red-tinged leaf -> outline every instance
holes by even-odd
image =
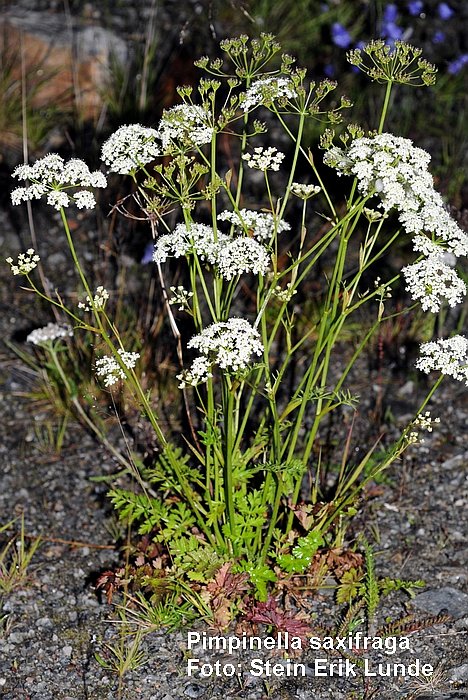
[[[251,622],[265,624],[273,627],[278,632],[287,632],[292,636],[300,637],[304,642],[310,634],[310,627],[308,623],[298,615],[279,609],[275,600],[271,595],[266,602],[258,602],[247,615],[245,618]]]
[[[248,574],[244,572],[243,573],[231,574],[231,568],[232,566],[230,562],[225,562],[218,571],[214,579],[207,584],[207,590],[211,593],[213,597],[218,597],[220,596],[228,598],[242,593],[248,590]]]
[[[101,573],[96,582],[95,586],[96,590],[102,590],[106,596],[107,603],[111,605],[114,591],[118,589],[122,586],[122,570],[120,569],[114,571],[108,570]]]

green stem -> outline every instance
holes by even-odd
[[[133,474],[133,465],[127,460],[123,456],[107,439],[102,432],[88,415],[77,398],[73,393],[72,389],[65,372],[62,367],[58,359],[58,355],[53,347],[48,346],[48,349],[69,397],[81,421],[95,434],[98,439],[110,453],[114,456],[116,460]]]
[[[229,525],[232,552],[235,556],[237,551],[235,515],[233,493],[233,458],[234,436],[234,391],[227,378],[223,376],[223,408],[224,430],[224,453],[223,476],[223,483],[225,502],[227,513],[227,518]]]
[[[378,134],[382,134],[384,125],[388,110],[393,83],[390,79],[387,83],[385,96],[378,129]]]
[[[162,431],[157,418],[141,385],[134,371],[127,368],[122,361],[116,347],[105,329],[100,311],[95,307],[92,293],[78,259],[64,210],[62,207],[61,215],[70,251],[76,268],[90,301],[90,305],[101,336],[117,362],[128,378],[131,387],[137,396],[161,446],[165,451],[178,480],[184,494],[201,529],[205,534],[210,542],[214,543],[213,535],[206,523],[207,513],[195,499],[190,484],[182,473],[176,457]]]

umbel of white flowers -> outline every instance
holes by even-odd
[[[81,159],[72,159],[67,162],[57,154],[50,154],[38,160],[32,165],[20,165],[14,171],[12,176],[21,180],[29,180],[32,184],[27,187],[16,188],[11,194],[12,203],[16,204],[46,196],[48,204],[59,210],[63,207],[68,207],[73,201],[78,208],[93,209],[96,205],[94,194],[87,189],[76,189],[84,187],[102,188],[107,186],[106,177],[99,171],[91,172],[86,164]],[[70,189],[75,190],[72,195]]]
[[[189,341],[188,347],[199,350],[200,356],[195,359],[190,369],[177,376],[181,381],[181,388],[190,385],[194,386],[205,381],[212,376],[211,368],[215,364],[226,371],[233,372],[246,369],[251,361],[252,355],[262,355],[263,347],[260,336],[257,330],[251,326],[247,320],[240,318],[231,318],[224,322],[213,323]]]
[[[456,257],[468,255],[468,235],[459,227],[446,210],[442,197],[434,188],[433,179],[428,169],[430,155],[425,151],[414,146],[411,140],[385,133],[367,137],[356,138],[346,150],[333,146],[325,154],[324,161],[342,174],[355,175],[359,191],[364,195],[374,195],[380,199],[380,207],[386,212],[394,208],[398,211],[400,223],[407,232],[412,235],[414,249],[426,257],[402,269],[410,293],[413,299],[420,301],[423,309],[438,312],[444,299],[451,306],[459,304],[466,293],[466,285],[453,268]]]

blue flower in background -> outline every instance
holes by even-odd
[[[382,34],[385,38],[391,42],[401,39],[403,36],[403,31],[401,27],[392,22],[388,22],[382,26]]]
[[[397,40],[402,38],[403,34],[403,30],[396,23],[398,16],[398,10],[396,4],[389,4],[384,9],[381,32],[382,36],[386,38],[389,43],[392,43]]]
[[[332,40],[335,45],[341,48],[348,48],[350,45],[352,40],[350,35],[344,26],[337,22],[333,24],[331,30]]]
[[[144,253],[142,258],[140,262],[142,264],[148,264],[153,261],[154,246],[154,242],[151,242],[146,245]]]
[[[413,16],[419,16],[423,10],[424,8],[424,3],[420,0],[413,0],[407,3],[408,12]]]
[[[439,17],[443,20],[447,20],[453,16],[454,12],[447,3],[443,2],[438,4],[438,13]]]
[[[383,23],[394,23],[398,17],[398,10],[396,4],[390,4],[385,7],[383,17]]]
[[[323,69],[325,76],[329,78],[333,78],[335,75],[335,67],[331,64],[326,64]]]
[[[463,54],[453,61],[448,64],[447,71],[448,73],[453,75],[459,72],[468,62],[468,54]]]
[[[445,32],[439,30],[435,32],[432,38],[433,43],[436,44],[442,43],[445,39]]]

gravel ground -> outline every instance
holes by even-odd
[[[149,634],[142,640],[143,664],[126,674],[119,685],[116,675],[98,664],[94,653],[107,654],[104,644],[118,640],[118,627],[109,621],[111,608],[97,599],[91,583],[96,574],[117,561],[109,532],[110,514],[104,497],[106,486],[89,480],[91,476],[114,472],[117,466],[78,426],[72,425],[59,458],[38,441],[33,427],[41,424],[41,411],[33,413],[19,394],[29,387],[29,376],[24,366],[5,345],[0,354],[0,409],[2,470],[0,476],[0,524],[23,511],[27,535],[45,538],[31,563],[27,583],[4,598],[0,616],[6,616],[0,627],[0,696],[6,700],[127,700],[214,699],[229,697],[251,700],[288,698],[300,700],[327,699],[424,697],[429,698],[467,698],[468,573],[466,563],[467,462],[466,427],[468,420],[466,393],[460,384],[446,383],[433,411],[443,418],[440,427],[417,449],[390,473],[390,478],[354,521],[354,531],[364,530],[375,544],[378,574],[426,581],[426,587],[409,606],[421,619],[444,612],[451,616],[450,621],[411,635],[411,650],[390,656],[371,654],[372,661],[431,664],[441,672],[438,682],[423,688],[417,685],[418,679],[393,677],[314,676],[314,659],[326,656],[313,651],[291,661],[305,664],[288,676],[291,667],[277,655],[273,664],[284,663],[285,675],[259,677],[251,673],[251,659],[262,657],[262,653],[218,654],[199,645],[187,651],[187,632]],[[19,338],[35,319],[35,308],[27,305],[17,283],[4,268],[0,274],[0,332],[3,339]],[[236,676],[201,678],[187,673],[189,659],[235,665]],[[0,242],[7,255],[27,247],[17,237],[7,218],[0,220]],[[332,620],[338,611],[330,594],[323,590],[312,611],[321,619]],[[391,388],[395,415],[401,415],[413,386],[403,382]],[[389,598],[379,615],[396,619],[408,608],[407,599],[397,596]],[[65,262],[59,245],[49,236],[47,254],[54,255],[58,271]],[[80,541],[75,546],[58,540]],[[215,634],[200,627],[199,633]]]

